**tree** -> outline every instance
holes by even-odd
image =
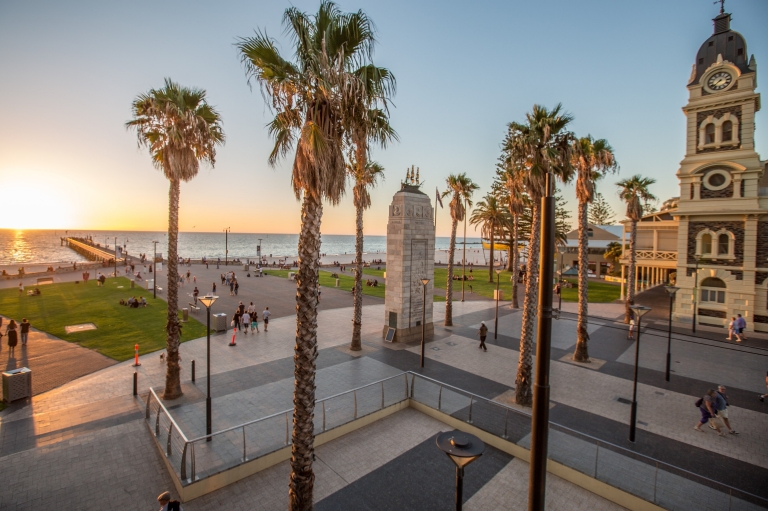
[[[189,181],[197,175],[201,162],[215,166],[216,147],[224,144],[225,138],[219,113],[207,103],[205,90],[183,87],[166,77],[163,89],[153,89],[136,97],[132,104],[133,119],[126,123],[127,128],[136,130],[139,146],[147,147],[151,156],[153,165],[162,172],[169,181],[168,264],[166,367],[166,379],[163,399],[176,399],[182,395],[180,380],[179,349],[181,330],[178,315],[178,219],[181,181]]]
[[[481,228],[481,237],[488,238],[490,243],[489,283],[494,283],[494,253],[495,241],[505,222],[507,212],[497,197],[492,194],[487,194],[484,199],[478,202],[470,218],[470,225],[479,225]]]
[[[596,193],[593,201],[589,208],[589,223],[596,225],[613,225],[614,223],[615,214],[610,206],[601,193]]]
[[[249,78],[257,81],[275,114],[267,129],[276,142],[268,161],[273,165],[296,148],[292,174],[292,185],[296,198],[302,201],[296,300],[297,319],[294,364],[294,407],[289,505],[292,510],[310,510],[313,504],[314,409],[316,384],[318,277],[323,200],[337,205],[345,191],[346,167],[343,154],[344,138],[352,135],[345,132],[345,119],[350,105],[363,101],[353,97],[365,88],[360,69],[369,64],[375,43],[372,21],[362,12],[343,13],[331,2],[323,0],[316,15],[309,15],[295,8],[285,10],[284,23],[293,44],[294,62],[284,59],[272,39],[264,32],[259,31],[252,37],[239,39],[236,45]]]
[[[555,188],[555,212],[556,244],[559,245],[565,245],[567,242],[567,234],[572,230],[571,221],[572,214],[567,207],[567,202],[563,197],[558,188]]]
[[[619,197],[625,202],[627,206],[626,214],[631,222],[630,240],[629,247],[629,270],[627,276],[627,291],[625,303],[625,323],[629,323],[631,316],[631,307],[634,303],[635,290],[634,285],[634,280],[636,269],[636,251],[637,223],[643,215],[643,204],[648,202],[657,200],[655,196],[649,190],[650,185],[654,184],[655,180],[651,178],[645,178],[638,174],[615,184],[619,189]]]
[[[611,266],[611,272],[615,274],[617,270],[617,266],[619,261],[622,256],[622,244],[618,242],[610,242],[607,246],[603,258],[610,262]]]
[[[595,182],[609,172],[616,172],[618,168],[611,146],[603,139],[594,140],[591,136],[586,136],[575,141],[572,154],[572,164],[577,173],[576,188],[576,194],[578,202],[578,262],[578,290],[577,339],[573,360],[581,362],[589,362],[588,347],[589,334],[588,329],[588,267],[589,263],[588,252],[588,208],[595,196]]]
[[[452,221],[448,260],[446,291],[446,299],[445,326],[452,326],[453,271],[457,226],[459,221],[463,221],[466,213],[466,208],[472,206],[472,195],[479,187],[464,173],[456,175],[450,174],[446,180],[447,188],[442,194],[442,199],[448,196],[452,196],[449,206]]]
[[[509,212],[508,218],[505,226],[508,236],[508,265],[507,270],[512,273],[512,308],[519,308],[517,275],[520,264],[520,258],[519,241],[521,237],[520,228],[520,217],[525,211],[527,206],[524,183],[521,177],[522,168],[515,166],[513,162],[506,162],[503,155],[497,167],[497,175],[491,187],[506,206]]]
[[[523,307],[519,358],[515,389],[515,397],[517,404],[530,407],[532,400],[532,366],[534,321],[536,310],[538,280],[540,208],[541,198],[548,192],[545,188],[546,175],[551,171],[563,181],[570,179],[571,170],[570,161],[571,142],[574,136],[566,130],[573,117],[562,111],[562,106],[558,104],[551,110],[536,104],[530,113],[526,114],[526,123],[509,123],[507,136],[503,144],[503,149],[510,162],[517,162],[524,168],[523,181],[532,204],[530,238],[528,249],[526,288]]]
[[[369,189],[375,186],[379,178],[384,179],[384,168],[376,162],[370,161],[363,168],[351,153],[347,167],[349,175],[354,182],[353,191],[353,200],[356,211],[356,266],[354,292],[354,300],[353,331],[351,350],[358,351],[362,349],[361,342],[362,294],[362,281],[363,267],[362,263],[363,251],[363,212],[370,207],[371,201]]]

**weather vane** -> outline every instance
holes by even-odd
[[[724,4],[725,0],[717,0],[712,4],[716,4],[720,3],[721,5],[720,14],[724,14]]]

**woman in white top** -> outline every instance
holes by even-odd
[[[736,318],[732,316],[731,320],[728,325],[728,335],[727,340],[732,340],[733,335],[735,332],[735,324]]]

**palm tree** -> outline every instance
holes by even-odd
[[[470,218],[470,225],[480,225],[481,229],[481,237],[490,239],[490,248],[489,283],[494,283],[494,247],[497,234],[499,234],[506,220],[507,211],[497,197],[491,194],[487,194],[483,201],[478,202]]]
[[[519,308],[518,296],[517,275],[520,263],[519,245],[520,233],[520,217],[524,212],[527,204],[524,185],[520,168],[516,167],[506,171],[504,177],[504,183],[506,190],[506,203],[511,219],[511,238],[510,240],[511,248],[509,256],[510,264],[508,269],[512,272],[512,308]]]
[[[452,326],[453,271],[457,226],[459,221],[463,221],[466,213],[466,208],[472,206],[472,195],[479,187],[464,173],[456,175],[451,173],[446,180],[447,188],[442,194],[442,198],[452,195],[449,207],[452,221],[448,260],[446,291],[446,299],[445,326]]]
[[[166,328],[167,335],[166,380],[163,399],[176,399],[182,395],[180,380],[179,349],[181,329],[178,316],[178,219],[181,181],[189,181],[197,175],[201,161],[215,166],[216,147],[223,144],[225,140],[220,114],[206,102],[206,92],[201,89],[183,87],[166,77],[164,88],[153,89],[136,97],[132,104],[133,119],[126,123],[127,129],[136,129],[139,145],[148,147],[154,167],[162,171],[169,182],[168,265],[167,321]]]
[[[321,225],[324,199],[334,206],[340,201],[345,189],[346,169],[343,153],[345,134],[345,117],[351,104],[356,104],[364,86],[358,72],[369,63],[375,43],[373,23],[363,12],[343,13],[331,2],[323,0],[316,15],[309,15],[295,8],[285,10],[284,23],[293,43],[294,62],[284,59],[272,38],[259,30],[255,36],[241,39],[236,43],[249,78],[257,81],[276,115],[267,128],[276,141],[268,162],[273,165],[296,146],[291,185],[297,198],[302,201],[296,300],[297,320],[296,325],[294,411],[291,466],[289,489],[290,509],[304,511],[313,507],[314,411],[316,384],[318,277]]]
[[[352,153],[350,156],[347,169],[350,178],[354,181],[353,194],[353,200],[356,211],[356,268],[354,290],[354,298],[353,335],[350,349],[354,351],[362,350],[361,341],[362,297],[362,279],[363,267],[362,263],[363,247],[363,212],[371,206],[371,200],[369,189],[375,186],[379,178],[384,179],[384,169],[379,163],[369,160],[364,168],[359,164]]]
[[[578,201],[578,226],[579,246],[578,259],[579,263],[578,272],[578,288],[577,341],[573,360],[581,362],[589,362],[588,347],[589,334],[587,328],[588,316],[588,207],[595,197],[595,182],[607,173],[617,171],[618,167],[611,146],[603,139],[594,140],[590,135],[576,140],[573,145],[572,163],[577,172],[576,193]]]
[[[615,273],[617,268],[617,264],[621,257],[623,248],[621,243],[617,242],[610,242],[607,246],[603,256],[606,260],[610,262],[612,272]]]
[[[615,184],[619,189],[619,196],[627,204],[627,216],[631,222],[629,253],[629,269],[627,277],[627,291],[625,303],[625,323],[629,323],[631,316],[631,307],[634,303],[635,290],[634,285],[634,280],[636,269],[636,254],[635,250],[637,233],[637,222],[643,217],[643,204],[658,200],[649,190],[650,185],[656,183],[655,179],[642,177],[638,174]]]
[[[522,179],[532,205],[532,217],[526,269],[526,287],[523,306],[519,361],[516,379],[516,401],[519,405],[530,406],[532,401],[532,364],[534,323],[536,308],[538,280],[540,209],[541,198],[546,194],[545,183],[547,173],[552,171],[564,181],[570,179],[570,146],[573,135],[565,129],[572,120],[572,116],[562,111],[562,107],[559,103],[551,110],[536,104],[530,113],[526,114],[526,123],[522,124],[514,122],[509,124],[509,130],[503,145],[504,151],[510,163],[519,163],[525,170]]]

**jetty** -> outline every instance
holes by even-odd
[[[62,245],[65,245],[77,252],[91,261],[114,262],[115,258],[115,251],[104,248],[94,244],[92,240],[85,238],[79,238],[68,237],[64,238],[61,238]],[[125,256],[117,260],[117,262],[125,262]]]

